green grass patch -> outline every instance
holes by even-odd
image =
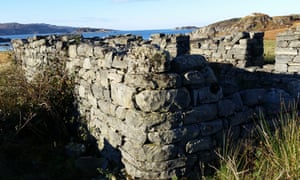
[[[267,64],[274,64],[275,62],[275,54],[276,40],[264,40],[264,63]]]

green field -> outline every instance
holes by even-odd
[[[265,64],[271,64],[275,63],[275,54],[276,40],[264,40],[264,60]]]

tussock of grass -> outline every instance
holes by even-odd
[[[237,148],[230,148],[224,153],[220,155],[220,168],[216,168],[216,179],[233,179],[237,180],[242,179],[250,180],[255,179],[300,179],[300,160],[299,162],[300,154],[300,120],[296,112],[295,113],[282,115],[279,119],[268,124],[263,118],[257,127],[258,139],[258,144],[245,146],[240,146]],[[271,130],[270,126],[275,127],[275,130]],[[227,148],[231,146],[227,144]]]

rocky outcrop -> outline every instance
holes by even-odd
[[[193,36],[193,34],[197,34],[200,32],[206,32],[211,30],[209,29],[214,29],[216,33],[217,34],[222,36],[227,35],[234,33],[242,32],[247,31],[247,32],[252,31],[263,31],[278,29],[283,28],[287,28],[292,27],[294,23],[300,20],[300,14],[289,15],[285,16],[276,16],[270,17],[269,15],[261,13],[251,13],[253,14],[240,18],[235,18],[217,22],[201,28],[197,31],[193,32],[191,36]]]
[[[296,78],[290,77],[289,81],[281,80],[277,77],[259,73],[251,73],[243,69],[239,69],[227,64],[210,64],[203,55],[189,55],[188,37],[181,35],[172,36],[162,35],[153,36],[152,41],[146,41],[137,36],[127,35],[102,39],[84,39],[79,36],[58,36],[36,37],[25,40],[16,40],[12,42],[17,61],[25,70],[27,78],[32,81],[38,73],[42,73],[46,67],[60,67],[71,76],[75,78],[75,85],[74,94],[77,98],[78,110],[87,125],[90,132],[97,140],[98,148],[106,158],[118,162],[122,161],[128,174],[134,178],[147,179],[170,179],[176,176],[184,176],[191,172],[194,168],[199,169],[199,164],[212,163],[217,157],[214,151],[223,145],[223,140],[229,133],[233,143],[250,136],[255,126],[254,121],[262,112],[268,116],[275,117],[280,111],[282,103],[289,104],[294,100],[294,96],[299,90],[300,85]],[[244,40],[240,37],[231,39],[242,44],[247,44],[249,40]],[[289,82],[290,86],[283,84]]]

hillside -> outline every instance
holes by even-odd
[[[201,28],[194,32],[193,34],[205,33],[213,33],[217,35],[222,35],[229,34],[233,32],[248,31],[264,31],[265,33],[265,38],[268,39],[274,39],[277,33],[283,31],[296,25],[300,23],[300,14],[296,14],[283,16],[278,16],[270,17],[269,15],[261,13],[253,13],[253,14],[246,16],[242,18],[235,18],[214,23],[207,26]]]
[[[47,24],[28,24],[10,23],[0,23],[0,35],[8,35],[27,34],[38,34],[57,33],[63,33],[82,32],[88,32],[105,31],[109,31],[109,29],[88,28],[76,27],[59,26]]]

